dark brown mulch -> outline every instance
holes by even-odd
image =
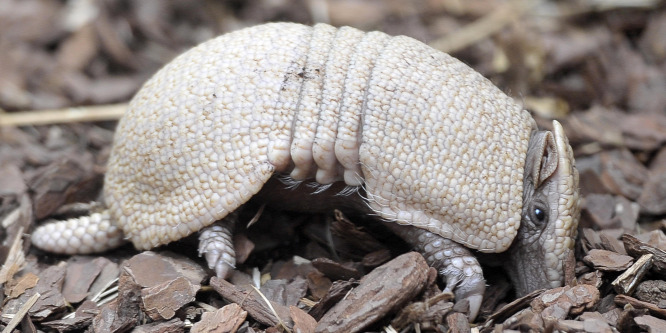
[[[466,332],[472,327],[483,332],[509,330],[614,332],[666,331],[666,37],[666,6],[664,1],[597,1],[571,0],[538,4],[520,0],[416,1],[323,0],[319,1],[104,1],[0,0],[0,124],[21,111],[127,102],[145,79],[186,48],[224,32],[268,21],[322,22],[407,35],[444,48],[483,74],[531,110],[540,126],[548,129],[552,118],[560,119],[575,150],[584,201],[574,268],[566,286],[515,298],[505,275],[494,267],[483,267],[489,285],[478,323],[468,324],[463,308],[455,307],[433,270],[424,265],[421,257],[366,218],[339,214],[305,215],[267,210],[250,230],[241,230],[235,240],[241,265],[229,282],[215,279],[196,255],[196,247],[189,239],[141,254],[130,247],[95,256],[56,256],[35,250],[24,236],[37,222],[72,211],[63,205],[98,200],[115,121],[38,125],[40,116],[19,126],[0,126],[0,262],[5,263],[0,271],[0,328],[17,325],[21,331],[94,329],[100,331],[219,332],[338,331],[380,331],[389,326],[399,331]],[[248,222],[257,210],[250,206],[241,218]]]

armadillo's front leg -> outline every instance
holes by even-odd
[[[469,315],[470,321],[475,319],[479,311],[485,289],[485,282],[482,270],[477,260],[467,248],[453,241],[432,233],[426,230],[410,226],[399,225],[395,223],[387,223],[390,229],[422,253],[429,264],[437,269],[440,274],[446,281],[446,291],[453,291],[457,301],[468,300],[469,304]]]
[[[233,244],[233,230],[238,216],[236,212],[232,212],[223,219],[218,221],[206,228],[202,230],[199,236],[199,256],[204,255],[210,269],[214,269],[216,274],[220,278],[226,278],[232,273],[235,268],[236,260]]]

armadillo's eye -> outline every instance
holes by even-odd
[[[548,221],[548,209],[546,204],[539,199],[533,201],[531,206],[530,213],[530,218],[532,222],[538,225],[545,225]]]
[[[537,220],[538,220],[541,222],[543,222],[545,220],[546,216],[545,212],[541,209],[537,207],[534,210],[534,214]]]

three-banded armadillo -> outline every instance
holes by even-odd
[[[288,23],[273,23],[240,30],[203,43],[176,58],[151,78],[133,99],[118,126],[104,184],[105,209],[101,213],[40,227],[32,235],[33,244],[49,251],[65,253],[104,251],[129,238],[138,249],[150,249],[202,230],[200,250],[219,276],[226,276],[235,264],[229,219],[220,221],[259,192],[274,174],[294,184],[312,179],[323,186],[317,190],[326,192],[326,184],[343,182],[349,187],[337,196],[389,222],[389,227],[419,249],[446,279],[447,289],[454,290],[458,299],[469,299],[472,319],[477,314],[485,287],[481,269],[471,250],[494,253],[510,250],[508,270],[520,295],[537,288],[560,286],[563,280],[563,264],[573,246],[578,220],[578,177],[571,149],[559,123],[553,121],[554,131],[539,131],[529,113],[476,72],[454,58],[407,37],[318,24],[313,27]]]

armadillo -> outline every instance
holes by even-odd
[[[297,187],[302,182],[316,182],[315,193],[332,192],[331,184],[344,184],[344,189],[333,194],[339,200],[377,217],[421,252],[438,271],[458,300],[469,300],[471,319],[477,315],[486,285],[481,267],[473,251],[510,254],[506,267],[519,296],[539,288],[557,287],[563,283],[563,266],[574,244],[579,215],[578,175],[571,148],[560,124],[553,120],[553,131],[539,130],[530,113],[467,65],[414,39],[321,24],[312,27],[293,23],[272,23],[239,30],[202,43],[174,59],[145,83],[130,103],[116,130],[103,190],[105,209],[92,215],[39,227],[31,236],[34,246],[57,253],[84,253],[104,251],[129,240],[139,249],[150,249],[200,231],[200,251],[219,277],[226,277],[235,267],[232,214],[265,186]],[[292,195],[317,197],[304,191],[293,191]]]

